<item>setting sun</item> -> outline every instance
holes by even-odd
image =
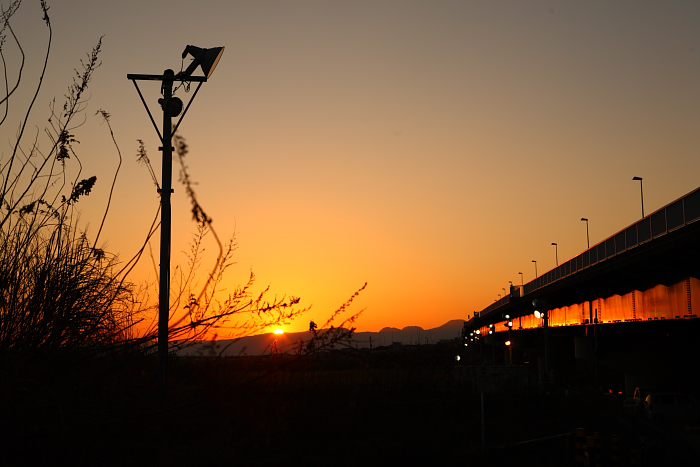
[[[275,328],[274,334],[282,334],[284,333],[283,329],[279,328],[277,328],[276,330]]]

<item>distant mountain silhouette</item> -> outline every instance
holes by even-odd
[[[273,344],[281,351],[290,352],[312,339],[312,333],[308,332],[276,334],[269,333],[235,339],[201,342],[182,350],[178,354],[182,356],[212,356],[220,354],[224,356],[256,356],[269,354]],[[399,343],[404,345],[433,344],[443,340],[450,340],[460,336],[464,320],[457,319],[449,321],[439,327],[426,330],[417,326],[408,326],[402,329],[386,327],[377,332],[358,332],[354,333],[350,346],[354,348],[374,348]]]

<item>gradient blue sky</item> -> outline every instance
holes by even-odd
[[[86,223],[104,206],[116,156],[107,130],[93,114],[99,107],[109,112],[125,161],[107,231],[107,248],[127,257],[136,250],[156,211],[159,200],[145,169],[135,163],[136,139],[143,139],[159,173],[158,140],[127,73],[159,74],[166,68],[180,69],[180,54],[187,44],[227,48],[210,82],[204,85],[179,130],[190,145],[189,167],[201,200],[222,237],[236,232],[239,248],[229,286],[243,281],[252,267],[261,287],[270,284],[276,293],[297,295],[314,308],[289,330],[305,330],[309,319],[321,321],[366,281],[369,285],[356,304],[367,311],[356,324],[360,331],[414,325],[431,328],[489,306],[509,281],[533,280],[535,259],[541,274],[555,265],[554,242],[558,243],[560,262],[586,247],[585,217],[589,218],[592,245],[640,218],[639,176],[644,178],[645,209],[648,214],[699,185],[700,89],[700,3],[695,1],[285,1],[79,1],[49,2],[54,34],[48,81],[39,97],[33,123],[43,125],[48,100],[63,95],[80,60],[104,34],[103,65],[95,74],[86,122],[77,132],[86,173],[99,176],[95,192],[81,204]],[[37,3],[27,0],[12,24],[29,56],[26,77],[35,76],[46,34]],[[194,229],[184,191],[177,185],[173,203],[175,253],[185,249]],[[140,85],[154,113],[158,110],[159,84]],[[5,124],[1,143],[7,152],[15,126]],[[136,273],[140,279],[154,276],[149,260]],[[11,69],[10,43],[4,46]]]

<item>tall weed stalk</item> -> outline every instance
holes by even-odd
[[[44,80],[51,47],[52,31],[46,3],[42,1],[40,5],[43,20],[48,30],[43,69],[23,118],[9,154],[2,154],[0,163],[0,355],[11,353],[25,354],[100,348],[118,342],[132,323],[132,285],[124,281],[115,273],[118,262],[116,257],[96,247],[97,238],[92,241],[80,227],[77,205],[81,198],[90,194],[97,181],[95,176],[83,177],[81,160],[73,149],[77,141],[73,131],[81,124],[75,120],[86,108],[85,93],[94,73],[100,65],[101,38],[76,73],[62,105],[51,102],[49,124],[44,130],[49,148],[41,149],[39,133],[29,137],[26,131]],[[24,60],[24,53],[9,23],[21,3],[16,0],[2,15],[2,45],[9,31]],[[8,82],[8,72],[4,71],[6,93],[2,100],[6,112],[21,80],[21,69],[16,82]]]

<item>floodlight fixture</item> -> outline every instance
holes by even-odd
[[[197,67],[200,66],[207,80],[212,75],[224,51],[224,47],[216,47],[207,49],[198,47],[191,45],[187,45],[182,54],[182,59],[186,58],[188,54],[192,56],[193,60],[185,71],[177,74],[177,77],[185,79],[191,76]]]

